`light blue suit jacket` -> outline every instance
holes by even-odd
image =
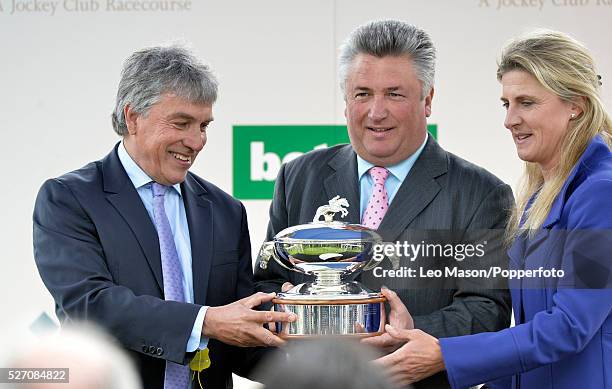
[[[541,230],[531,239],[518,237],[508,253],[511,267],[522,269],[555,268],[564,270],[567,274],[561,279],[553,279],[510,282],[516,326],[499,332],[439,339],[450,383],[455,388],[463,388],[492,380],[491,387],[525,389],[612,389],[612,154],[599,135],[592,140],[562,188]]]

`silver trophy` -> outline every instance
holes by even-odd
[[[297,321],[290,323],[276,323],[277,331],[282,338],[302,338],[324,335],[371,336],[381,334],[385,324],[384,296],[380,293],[371,291],[357,282],[348,280],[363,271],[368,270],[377,265],[372,255],[374,245],[383,243],[381,237],[374,231],[362,225],[345,223],[333,220],[336,213],[346,216],[349,205],[346,199],[336,196],[326,205],[319,207],[312,222],[287,228],[277,234],[272,241],[264,243],[259,253],[261,269],[267,268],[270,258],[274,259],[283,268],[300,273],[314,276],[314,282],[300,284],[283,293],[278,293],[273,302],[275,311],[292,312],[297,315]]]

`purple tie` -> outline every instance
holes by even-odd
[[[153,208],[154,218],[159,240],[163,279],[163,287],[165,300],[184,302],[185,298],[183,288],[183,275],[174,240],[173,234],[165,211],[164,202],[164,197],[166,192],[169,187],[154,182],[152,183],[153,199]],[[164,389],[187,389],[190,385],[190,367],[166,361],[164,385]]]
[[[372,167],[369,171],[369,173],[373,179],[374,183],[371,196],[364,212],[362,219],[362,225],[363,225],[372,229],[378,229],[379,226],[388,209],[388,197],[385,185],[386,180],[390,172],[386,168],[380,167]]]

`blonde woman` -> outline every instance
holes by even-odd
[[[612,389],[612,289],[610,284],[612,268],[612,123],[599,97],[601,77],[597,75],[592,58],[584,46],[565,34],[551,31],[538,31],[511,42],[503,51],[497,74],[502,86],[502,102],[507,111],[505,124],[515,143],[518,155],[526,164],[525,180],[508,230],[512,243],[509,253],[511,267],[522,269],[559,266],[566,271],[565,278],[511,282],[513,304],[516,326],[497,332],[441,339],[437,339],[419,330],[405,330],[388,327],[389,334],[408,342],[393,353],[377,360],[398,383],[409,383],[445,369],[453,388],[463,388],[489,381],[491,387],[530,389]]]

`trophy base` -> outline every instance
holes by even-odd
[[[290,323],[276,323],[277,332],[280,337],[286,339],[297,338],[301,339],[323,336],[367,337],[383,334],[386,318],[384,304],[386,299],[381,293],[370,293],[366,296],[360,295],[355,296],[345,295],[334,298],[327,298],[331,296],[311,296],[307,298],[286,293],[280,293],[273,301],[275,311],[286,312],[291,312],[297,315],[297,321]]]

